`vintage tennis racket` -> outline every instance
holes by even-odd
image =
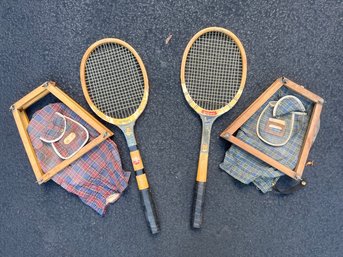
[[[121,40],[113,38],[107,38],[96,42],[87,49],[82,59],[80,69],[80,76],[83,92],[88,103],[94,112],[100,117],[106,121],[119,127],[124,134],[127,141],[139,191],[141,195],[147,221],[151,231],[154,234],[159,232],[159,224],[147,177],[144,168],[140,153],[138,149],[134,133],[134,126],[137,119],[143,111],[147,103],[149,87],[147,73],[143,63],[136,51],[128,44]]]
[[[204,198],[207,178],[209,146],[210,142],[210,136],[212,125],[216,118],[228,111],[236,104],[242,93],[245,84],[247,72],[247,63],[244,49],[239,39],[231,32],[223,28],[215,27],[210,27],[202,30],[195,34],[188,44],[183,55],[181,67],[181,83],[184,95],[188,103],[200,116],[202,120],[202,136],[194,196],[192,219],[192,226],[195,228],[200,228],[202,223]]]

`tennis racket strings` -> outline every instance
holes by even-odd
[[[89,96],[98,109],[106,115],[116,119],[121,119],[129,117],[137,110],[141,103],[144,93],[144,78],[140,67],[135,56],[125,47],[121,45],[113,43],[105,43],[94,49],[89,56],[86,63],[85,78]]]
[[[185,83],[190,96],[197,105],[206,110],[217,110],[227,105],[235,96],[241,85],[243,64],[240,50],[235,41],[225,34],[219,31],[210,31],[200,36],[193,44],[187,56],[185,68]]]

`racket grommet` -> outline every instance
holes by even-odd
[[[14,104],[10,106],[9,111],[14,111],[15,109],[15,105]]]

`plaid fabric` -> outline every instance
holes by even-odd
[[[303,105],[302,102],[298,102],[298,98],[300,100],[299,98],[289,97],[286,96],[279,100],[278,103],[277,108],[275,108],[275,115],[278,117],[282,116],[287,115],[291,112],[304,112],[305,110]]]
[[[287,137],[291,134],[291,128],[290,126],[286,126],[284,127],[282,135],[277,135],[279,131],[277,128],[273,128],[268,125],[269,123],[269,118],[272,117],[274,108],[276,103],[276,101],[271,101],[265,108],[261,114],[260,119],[257,123],[257,128],[261,137],[269,142],[273,143],[274,144],[280,144],[286,141]],[[287,117],[287,123],[289,123],[291,117]],[[273,131],[274,135],[270,133],[272,133]],[[285,120],[284,118],[281,120]]]
[[[265,140],[265,143],[269,142],[269,144],[276,146],[281,146],[287,143],[288,140],[293,134],[303,130],[303,128],[308,122],[308,117],[302,104],[296,101],[297,98],[291,97],[288,94],[286,97],[282,97],[279,101],[270,101],[263,110],[260,114],[257,123],[257,127],[256,129],[258,132],[261,140]],[[281,122],[285,124],[283,130],[278,124],[275,128],[275,123],[270,125],[270,117],[274,122],[276,121]],[[280,115],[273,116],[277,114]]]
[[[287,88],[283,87],[274,94],[270,99],[270,101],[276,101],[286,95],[294,95],[301,100],[308,115],[305,116],[295,115],[294,129],[295,133],[293,133],[288,143],[283,146],[277,147],[269,145],[265,143],[257,137],[256,130],[257,121],[261,113],[270,102],[265,103],[246,123],[242,125],[240,129],[237,133],[237,137],[257,149],[286,166],[292,169],[294,169],[297,163],[299,153],[301,149],[303,140],[307,129],[308,121],[313,106],[311,102],[303,97],[294,93]],[[233,144],[226,153],[224,160],[220,165],[223,170],[236,179],[246,184],[252,183],[264,193],[272,190],[272,186],[276,183],[280,176],[284,175],[283,173],[277,170],[260,160],[234,145]],[[287,105],[283,105],[282,110],[287,109]],[[291,107],[288,112],[293,111]]]
[[[127,187],[130,173],[122,170],[120,158],[116,144],[112,140],[108,139],[91,150],[62,171],[61,171],[52,178],[55,182],[71,193],[76,194],[83,202],[91,207],[101,215],[104,215],[106,207],[112,200],[116,200]],[[98,133],[78,116],[62,103],[55,103],[46,106],[35,113],[30,121],[28,128],[28,132],[37,156],[42,168],[43,172],[46,172],[64,160],[56,155],[50,143],[43,142],[40,138],[51,120],[53,115],[57,112],[71,118],[85,127],[88,131],[90,141],[97,137]]]
[[[52,115],[51,120],[47,121],[47,125],[42,132],[42,136],[39,138],[43,141],[52,144],[53,149],[59,157],[63,159],[67,159],[71,157],[77,153],[87,142],[89,138],[88,130],[79,123],[75,121],[68,117],[57,112]],[[51,156],[46,156],[45,160],[50,161]],[[52,152],[45,152],[50,154]]]
[[[89,136],[88,131],[79,123],[73,120],[68,117],[64,116],[66,123],[65,131],[61,139],[57,141],[52,143],[53,146],[55,151],[58,152],[59,156],[65,159],[69,158],[79,151],[87,142],[89,138]]]
[[[60,139],[63,135],[65,131],[66,127],[66,119],[61,114],[56,112],[52,116],[50,120],[46,124],[46,126],[42,132],[40,139],[46,142],[54,142]]]

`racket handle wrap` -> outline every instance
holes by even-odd
[[[141,190],[140,191],[142,201],[147,222],[152,234],[156,234],[160,231],[160,227],[154,202],[152,198],[152,195],[149,188]]]
[[[203,208],[205,197],[206,182],[200,182],[196,181],[194,192],[193,205],[192,221],[191,221],[193,229],[194,228],[201,228],[202,223],[203,219]]]

